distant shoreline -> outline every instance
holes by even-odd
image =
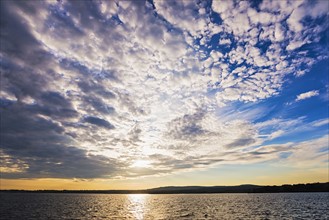
[[[201,194],[224,193],[287,193],[316,192],[329,192],[329,182],[324,183],[318,183],[296,184],[288,184],[277,186],[269,186],[249,185],[227,186],[172,186],[162,187],[140,190],[19,190],[15,189],[5,190],[0,190],[1,193],[64,193],[71,194],[75,193],[84,194]]]

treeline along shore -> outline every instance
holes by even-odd
[[[2,193],[75,193],[98,194],[181,194],[204,193],[285,193],[292,192],[290,193],[305,192],[329,192],[329,182],[325,183],[317,183],[299,184],[295,184],[291,185],[287,184],[279,186],[270,186],[248,185],[250,184],[235,186],[171,186],[154,188],[142,190],[14,190],[16,189],[8,190],[1,190]]]

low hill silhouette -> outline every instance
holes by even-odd
[[[329,182],[325,183],[318,183],[296,184],[291,185],[287,184],[279,186],[263,186],[246,184],[242,185],[234,186],[170,186],[154,188],[142,190],[1,190],[0,192],[11,193],[78,193],[101,194],[180,194],[203,193],[272,193],[295,192],[329,192]]]

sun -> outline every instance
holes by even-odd
[[[151,165],[150,161],[144,160],[138,160],[134,161],[132,165],[131,166],[131,167],[138,168],[143,168],[150,167],[150,163]]]

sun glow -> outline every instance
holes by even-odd
[[[136,160],[131,166],[131,167],[138,168],[143,168],[150,167],[151,162],[146,160]]]

